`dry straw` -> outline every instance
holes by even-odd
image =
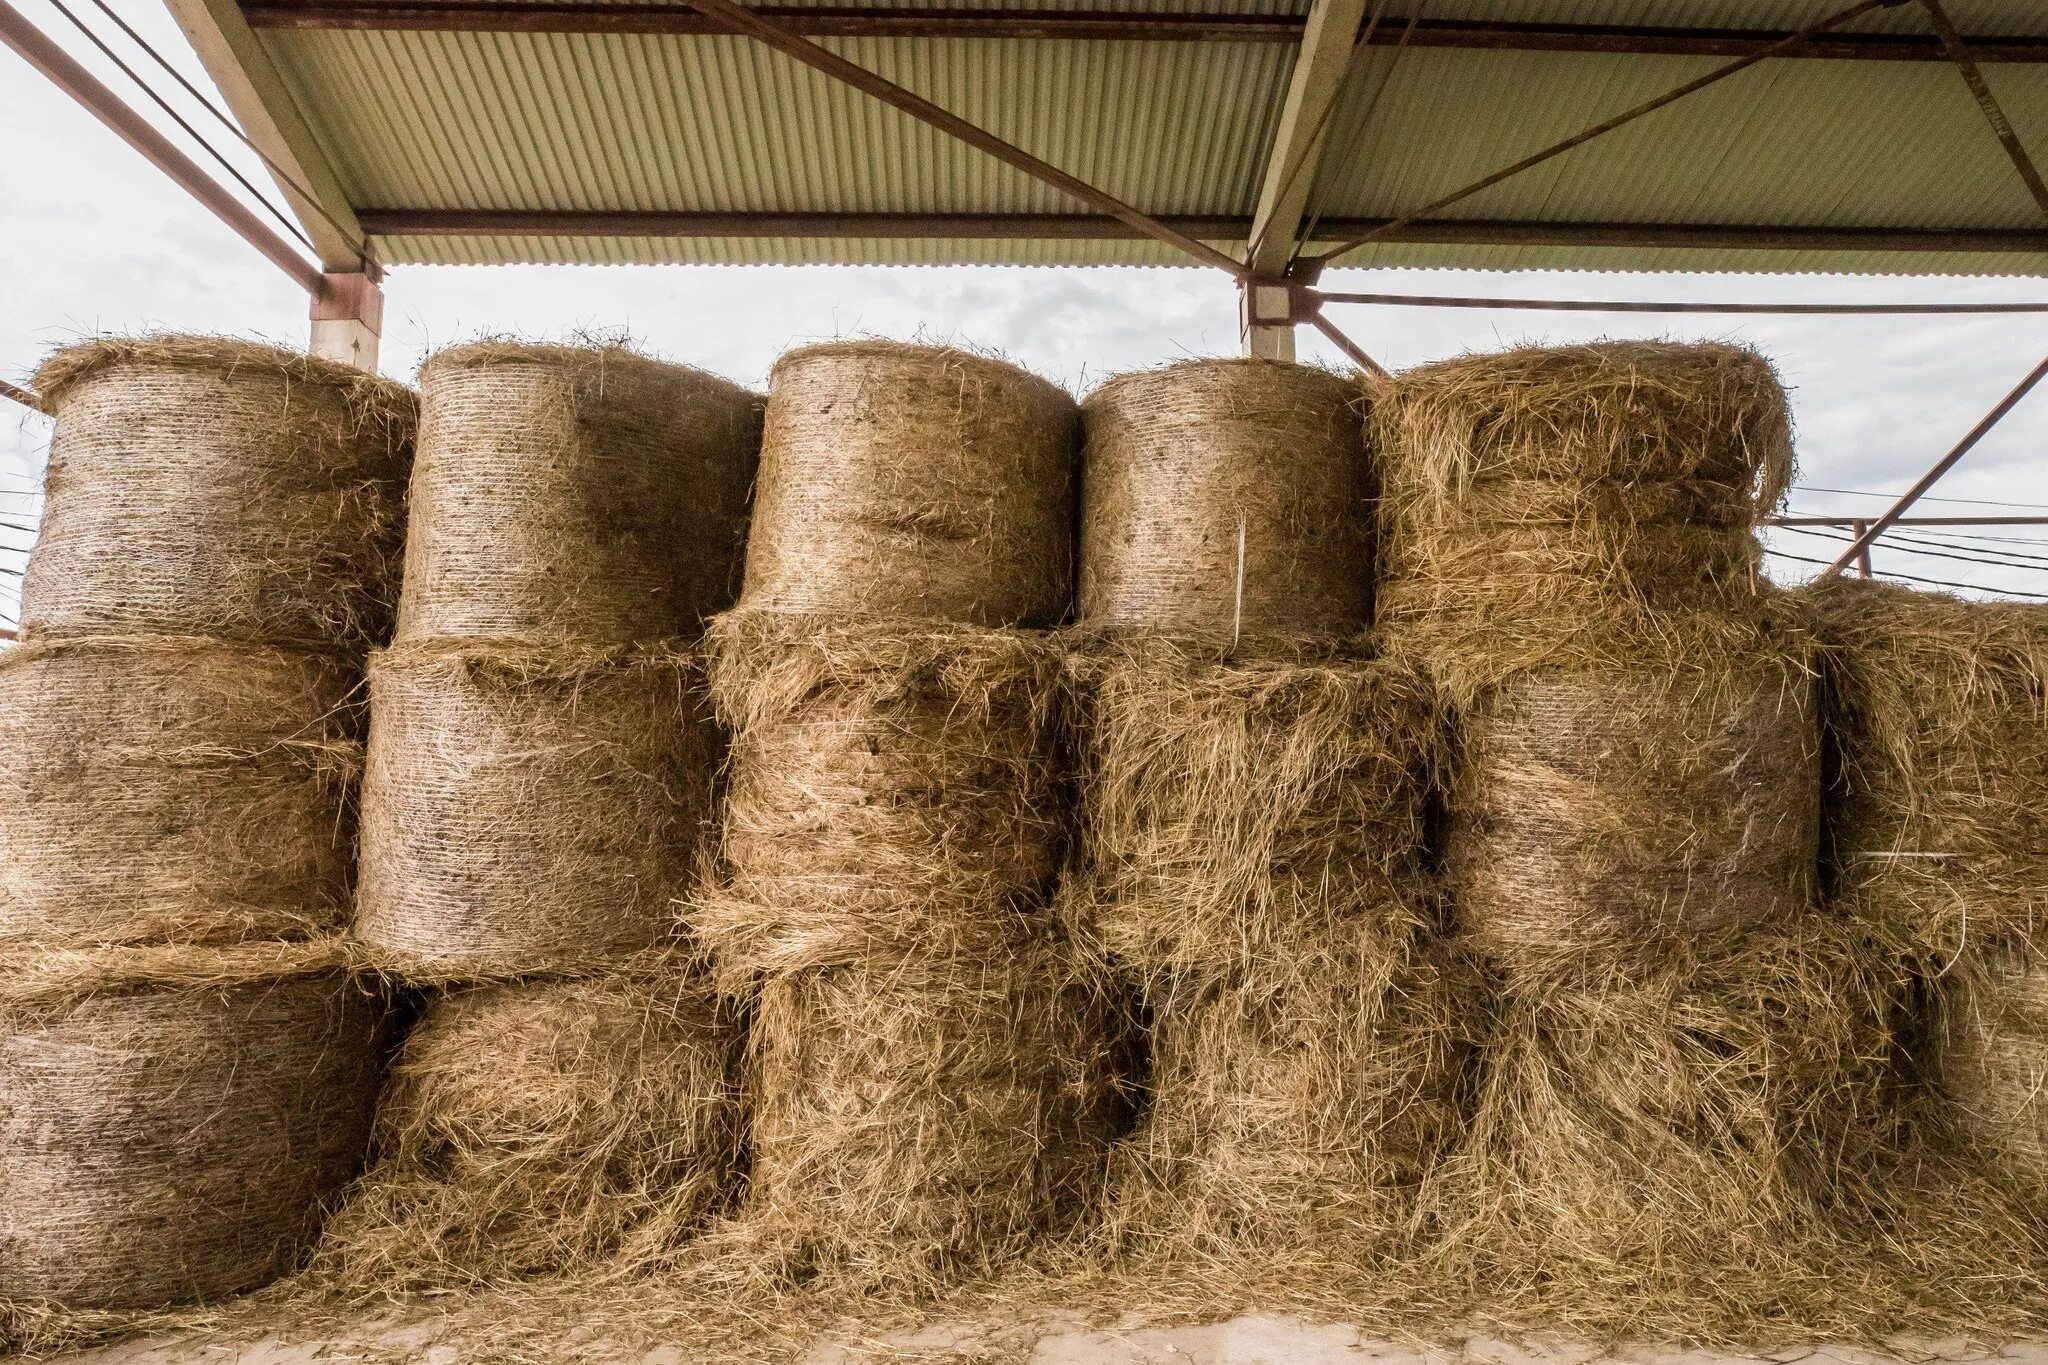
[[[1031,632],[897,622],[869,623],[740,611],[714,621],[709,639],[713,704],[732,736],[719,880],[690,910],[691,925],[729,978],[859,960],[875,950],[913,949],[932,954],[990,952],[1043,912],[1062,854],[1066,804],[1060,770],[1061,660],[1056,642]]]
[[[1404,372],[1376,393],[1371,422],[1384,485],[1380,511],[1380,624],[1449,659],[1505,659],[1511,666],[1577,660],[1601,644],[1667,636],[1683,622],[1710,625],[1720,613],[1751,610],[1762,585],[1753,522],[1780,499],[1792,474],[1786,398],[1766,360],[1731,346],[1618,342],[1468,357]]]
[[[353,796],[362,758],[354,672],[331,655],[155,635],[36,641],[0,653],[0,942],[51,946],[230,939],[304,934],[337,926],[346,917],[353,867]]]
[[[1349,934],[1397,955],[1419,929],[1418,899],[1409,888],[1422,857],[1425,786],[1441,760],[1438,709],[1427,681],[1406,662],[1323,657],[1230,662],[1197,645],[1154,636],[1082,641],[1073,656],[1082,695],[1082,855],[1061,896],[1080,926],[1127,967],[1206,978],[1285,967],[1303,944]]]
[[[57,352],[39,371],[34,383],[57,417],[46,482],[46,509],[23,587],[22,618],[25,635],[169,634],[360,649],[385,638],[398,585],[405,486],[417,407],[411,391],[348,367],[254,343],[203,337],[106,338]]]
[[[593,1270],[621,1273],[689,1237],[735,1190],[738,1154],[737,1029],[683,965],[657,956],[589,980],[486,985],[457,991],[432,1001],[399,1054],[378,1109],[374,1166],[324,1235],[314,1277],[355,1293],[510,1283],[535,1275]]]
[[[2048,670],[2048,608],[2008,603],[1973,602],[1881,584],[1837,579],[1798,594],[1813,613],[1831,697],[1830,716],[1838,761],[1830,807],[1830,860],[1839,895],[1860,914],[1923,953],[1947,962],[1979,939],[2035,936],[2048,918]]]
[[[786,1273],[829,1272],[872,1285],[911,1289],[1003,1263],[1039,1236],[1071,1226],[1096,1204],[1106,1145],[1125,1122],[1120,1039],[1096,974],[1055,943],[1027,940],[981,959],[908,952],[770,977],[761,983],[750,1044],[753,1167],[749,1218],[771,1244],[780,1243]]]
[[[80,1308],[150,1307],[244,1291],[290,1270],[311,1239],[327,1204],[363,1160],[377,1076],[379,1005],[341,972],[332,946],[259,944],[238,948],[129,949],[47,955],[0,981],[0,1246],[0,1282],[15,1313],[40,1300]]]
[[[1562,973],[1588,963],[1653,964],[1684,945],[1787,923],[1811,904],[1818,863],[1820,744],[1813,680],[1800,657],[1759,653],[1685,669],[1526,674],[1484,692],[1459,718],[1457,771],[1449,797],[1444,858],[1460,929],[1485,953],[1513,973]]]
[[[1351,382],[1319,369],[1264,360],[1201,360],[1113,379],[1083,402],[1086,445],[1083,463],[1079,619],[1090,626],[1199,634],[1227,639],[1350,633],[1362,628],[1369,612],[1370,476],[1361,425],[1362,394]]]
[[[644,358],[620,346],[572,347],[485,341],[438,352],[421,370],[422,410],[398,628],[399,640],[564,638],[604,644],[693,635],[703,617],[728,605],[736,591],[760,426],[760,398],[709,374]]]
[[[2048,1207],[2048,974],[2034,950],[2010,946],[1985,946],[1964,956],[1942,982],[1936,1034],[1938,1072],[1942,1090],[1955,1107],[1953,1117],[1960,1137],[1982,1166],[2023,1192],[2032,1208]]]
[[[664,938],[708,839],[718,739],[702,709],[694,660],[664,647],[635,650],[452,642],[385,650],[371,665],[372,728],[364,782],[357,932],[387,968],[410,980],[484,979],[600,965]]]
[[[765,420],[759,486],[749,545],[743,605],[765,610],[965,622],[987,626],[1057,624],[1070,607],[1077,420],[1076,404],[1063,390],[1008,364],[956,350],[857,340],[810,347],[785,354],[774,369]]]

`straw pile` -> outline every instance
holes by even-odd
[[[480,986],[454,992],[431,1002],[397,1058],[380,1104],[374,1142],[379,1161],[324,1236],[315,1275],[353,1289],[391,1290],[509,1283],[534,1274],[641,1263],[688,1235],[722,1204],[732,1188],[738,1154],[735,1029],[683,965],[655,957],[592,980]]]
[[[58,946],[301,936],[336,926],[346,915],[353,870],[352,795],[362,755],[352,673],[331,655],[181,637],[104,636],[73,640],[40,640],[0,652],[0,941]]]
[[[1948,962],[1976,942],[2035,938],[2048,918],[2048,672],[2048,608],[1974,602],[1882,584],[1838,579],[1799,594],[1814,614],[1830,689],[1836,764],[1830,814],[1830,863],[1836,893],[1864,918],[1935,962]]]
[[[1488,662],[1505,672],[1532,666],[1597,666],[1670,634],[1680,620],[1710,632],[1753,607],[1763,586],[1752,525],[1781,497],[1793,473],[1786,400],[1767,361],[1730,346],[1616,342],[1469,357],[1404,372],[1376,393],[1371,426],[1382,461],[1380,625],[1446,665]]]
[[[156,633],[359,651],[384,637],[397,589],[404,492],[416,407],[410,391],[344,366],[252,343],[205,337],[108,338],[58,352],[33,380],[58,420],[46,478],[46,511],[22,589],[24,636]]]
[[[1087,443],[1083,474],[1079,614],[1089,625],[1239,639],[1248,626],[1261,634],[1292,636],[1353,632],[1367,616],[1370,483],[1358,388],[1336,375],[1304,366],[1259,360],[1200,360],[1118,378],[1093,391],[1082,407]]]
[[[2030,1209],[2048,1208],[2048,973],[2034,949],[2003,945],[1974,951],[1957,964],[1952,979],[1945,980],[1938,1015],[1938,1067],[1942,1091],[1955,1107],[1954,1117],[1961,1136],[1982,1166],[2019,1191]]]
[[[743,605],[765,611],[964,622],[988,626],[1058,624],[1071,601],[1073,481],[1078,421],[1073,399],[1053,385],[1008,364],[955,350],[858,340],[809,347],[783,355],[772,375]]]
[[[735,592],[761,414],[759,397],[707,374],[647,359],[621,347],[572,347],[483,342],[440,351],[423,367],[420,454],[413,476],[399,633],[403,639],[574,639],[612,643],[688,636]]]
[[[262,1283],[291,1268],[313,1236],[324,1208],[361,1162],[376,1079],[378,1005],[339,970],[333,948],[255,945],[239,948],[146,948],[42,955],[0,977],[0,1228],[0,1279],[14,1312],[40,1300],[76,1307],[142,1307],[227,1295]]]
[[[412,981],[483,979],[584,969],[614,961],[665,936],[707,835],[719,742],[695,692],[695,663],[675,648],[614,649],[467,643],[394,647],[372,660],[372,724],[363,800],[362,849],[356,932],[389,969]]]

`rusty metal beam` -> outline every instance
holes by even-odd
[[[375,236],[583,236],[739,238],[761,237],[974,240],[1137,240],[1144,235],[1124,222],[1099,214],[993,214],[443,209],[388,207],[356,210],[364,231]],[[1435,219],[1386,229],[1395,219],[1325,219],[1316,229],[1320,240],[1340,240],[1363,232],[1380,231],[1383,242],[1436,245],[2000,254],[2048,254],[2048,229],[1898,228]],[[1244,241],[1252,226],[1249,215],[1163,215],[1160,220],[1183,234],[1209,242]]]
[[[27,389],[0,379],[0,398],[4,398],[38,413],[49,414],[38,395]]]
[[[1055,11],[1029,7],[908,9],[855,4],[754,5],[755,12],[797,33],[815,37],[984,38],[1297,44],[1305,27],[1299,15],[1134,13],[1112,10]],[[639,5],[558,0],[247,0],[241,7],[250,27],[261,29],[706,35],[727,31],[687,4],[661,0]],[[1491,22],[1416,18],[1410,45],[1436,49],[1732,58],[1792,36],[1788,31],[1657,26]],[[1928,35],[1829,34],[1794,44],[1781,55],[1796,59],[1930,62],[1948,60],[1939,39]],[[1977,61],[1987,63],[2048,63],[2048,37],[1969,36],[1964,39]],[[1392,47],[1408,18],[1391,14],[1370,44]]]
[[[324,286],[323,272],[274,231],[67,53],[43,34],[6,0],[0,0],[0,40],[206,207],[241,238],[316,297]]]
[[[1375,379],[1384,380],[1392,378],[1389,371],[1333,323],[1320,310],[1308,312],[1305,320],[1362,370]]]
[[[1966,42],[1957,30],[1940,0],[1921,0],[1947,55],[1955,66],[1976,101],[2044,218],[2048,220],[2048,188],[1985,79],[1975,64]]]
[[[1461,309],[1660,314],[1703,314],[1785,316],[1896,316],[1919,315],[2029,314],[2048,313],[2048,302],[1922,303],[1754,303],[1698,301],[1621,301],[1577,299],[1506,298],[1314,291],[1321,302],[1328,303]]]

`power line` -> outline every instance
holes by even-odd
[[[1873,549],[1881,545],[1899,552],[2001,567],[2048,571],[2048,561],[2026,563],[2019,559],[1996,557],[1983,557],[1941,549],[1913,549],[1915,542],[1882,538],[1872,544]],[[1786,527],[1780,528],[1796,534],[1812,536],[1838,542],[1853,542],[1857,537],[1804,528]],[[1964,550],[1971,547],[1956,547]]]
[[[1969,591],[1984,592],[2048,601],[2048,594],[1993,587],[1985,585],[1933,579],[1888,572],[1883,577],[1924,585],[1964,589]],[[1765,553],[1779,558],[1822,567],[1832,567],[1832,562],[1767,549]]]
[[[1988,555],[1999,555],[2010,559],[2048,566],[2048,556],[2032,555],[2016,550],[1993,550],[1984,546],[1963,544],[1944,539],[1933,538],[1923,539],[1911,536],[1889,536],[1884,543],[1895,543],[1907,545],[1924,545],[1945,549],[1965,551]],[[2044,542],[2036,541],[2030,543],[2048,548]]]
[[[2048,511],[2048,504],[1999,501],[1995,500],[1942,497],[1924,495],[1919,501],[2006,507]],[[1830,488],[1808,485],[1793,485],[1799,491],[1895,499],[1899,495],[1868,490],[1857,490]]]

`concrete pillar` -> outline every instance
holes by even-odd
[[[1288,361],[1296,360],[1295,329],[1290,286],[1284,281],[1248,279],[1240,283],[1240,329],[1242,352],[1245,356]]]
[[[323,291],[311,301],[311,354],[373,373],[377,371],[384,302],[381,285],[368,273],[327,273]]]

